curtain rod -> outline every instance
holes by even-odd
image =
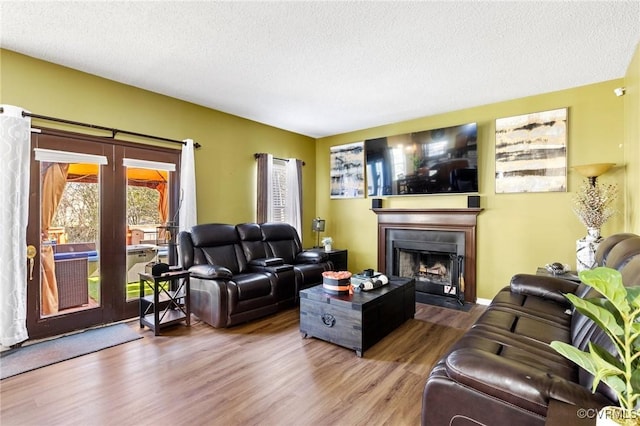
[[[178,140],[161,137],[140,133],[102,126],[64,119],[48,116],[30,113],[22,110],[22,116],[37,119],[56,122],[78,126],[101,130],[108,131],[112,133],[111,137],[113,140],[118,133],[134,136],[157,140],[165,142],[178,143],[186,146],[186,142]],[[194,148],[199,148],[202,146],[198,143],[194,143]],[[4,113],[4,109],[0,106],[0,113]]]
[[[278,160],[285,161],[289,162],[289,159],[282,158],[276,157],[274,156],[273,158]],[[256,158],[257,160],[262,153],[255,153],[254,156],[255,160]],[[304,166],[307,164],[303,161],[302,160],[302,165]]]

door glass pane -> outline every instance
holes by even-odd
[[[40,165],[41,205],[41,295],[41,315],[45,317],[89,309],[100,306],[100,264],[99,247],[100,223],[99,219],[100,203],[100,193],[99,189],[100,169],[97,164],[75,163],[58,163],[41,161]]]
[[[169,192],[169,172],[161,170],[127,167],[127,267],[126,300],[131,301],[140,297],[139,273],[149,270],[154,263],[168,263],[164,232],[158,229],[168,222]],[[150,294],[151,289],[147,288],[144,294]]]

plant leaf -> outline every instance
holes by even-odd
[[[617,394],[620,400],[620,396],[625,393],[626,389],[625,381],[618,376],[613,375],[613,376],[602,377],[602,381],[614,390]],[[595,384],[593,389],[597,388],[597,384]],[[596,383],[595,379],[593,383]]]
[[[601,297],[596,298],[588,298],[582,299],[587,301],[608,311],[614,315],[616,322],[621,325],[624,321],[622,317],[611,301],[607,300],[608,299]]]
[[[590,373],[595,376],[597,372],[597,368],[595,363],[591,354],[580,350],[575,347],[564,342],[557,341],[553,341],[549,344],[552,348],[563,356],[572,361]]]
[[[627,313],[631,310],[627,300],[627,291],[622,282],[622,278],[620,272],[614,269],[606,267],[599,267],[594,269],[581,271],[579,274],[581,281],[597,290],[606,298],[611,301],[616,308],[622,313]]]
[[[596,355],[596,359],[600,359],[615,368],[619,370],[619,374],[624,374],[625,367],[623,362],[617,357],[613,355],[601,346],[591,342],[589,344],[590,354]],[[599,363],[596,364],[600,367]]]
[[[634,369],[632,373],[631,382],[634,394],[640,394],[640,369]]]
[[[627,292],[627,299],[629,304],[635,309],[640,309],[640,286],[635,286],[633,287],[628,287],[626,288]]]
[[[603,352],[609,354],[608,358],[611,358],[610,354],[600,347],[590,342],[589,347],[590,354],[596,367],[596,374],[594,374],[594,379],[592,387],[592,391],[595,392],[599,382],[602,381],[608,385],[619,395],[619,400],[621,395],[626,389],[625,381],[623,379],[624,375],[624,371],[616,366],[610,363],[599,355]]]
[[[632,344],[635,348],[640,346],[640,323],[636,322],[634,322],[631,326],[631,330],[632,336],[636,336],[635,337],[633,341]]]
[[[614,335],[622,335],[624,332],[623,328],[621,327],[613,314],[606,309],[569,293],[565,295],[579,312],[591,319],[601,328]]]

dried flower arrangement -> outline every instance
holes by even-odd
[[[600,183],[596,181],[592,183],[587,179],[585,179],[573,198],[573,210],[583,224],[588,228],[593,228],[600,229],[605,222],[617,212],[612,206],[618,192],[618,188],[616,184]]]

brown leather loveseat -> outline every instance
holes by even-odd
[[[566,342],[587,351],[589,341],[594,342],[614,353],[613,345],[605,334],[589,319],[574,310],[562,294],[570,292],[585,297],[598,297],[599,293],[584,284],[559,278],[525,274],[518,274],[513,277],[509,286],[500,291],[474,325],[456,342],[433,368],[424,388],[422,403],[422,425],[535,425],[554,424],[555,416],[572,419],[569,424],[577,423],[580,414],[593,411],[579,411],[615,404],[615,394],[601,382],[595,393],[591,392],[593,377],[553,350],[548,343],[554,340]],[[620,270],[625,286],[640,285],[640,237],[633,234],[618,234],[608,238],[598,247],[597,264]]]
[[[191,287],[190,294],[191,312],[205,322],[215,327],[228,327],[274,313],[283,308],[294,306],[297,300],[299,290],[322,282],[322,272],[333,269],[333,265],[327,258],[326,253],[303,250],[296,230],[288,224],[260,224],[251,223],[238,225],[222,224],[205,224],[193,226],[189,231],[181,232],[178,237],[178,251],[182,267],[191,272]]]

